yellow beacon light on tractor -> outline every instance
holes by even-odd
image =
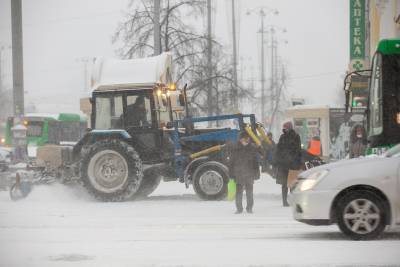
[[[170,83],[168,87],[170,89],[168,90],[175,91],[177,87],[176,84],[177,83]]]

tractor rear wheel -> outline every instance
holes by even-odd
[[[199,197],[204,200],[220,200],[225,198],[227,194],[227,184],[229,180],[226,170],[224,170],[224,165],[218,162],[207,162],[200,165],[195,171],[193,175],[193,186],[194,190]]]
[[[143,169],[141,160],[138,154],[133,147],[120,140],[103,140],[92,145],[82,157],[81,168],[81,178],[84,185],[90,193],[96,198],[103,201],[124,201],[133,198],[138,192],[139,187],[143,177]]]

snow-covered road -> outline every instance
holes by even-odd
[[[59,185],[37,187],[28,198],[18,202],[10,202],[7,191],[0,192],[0,266],[175,266],[350,266],[400,266],[400,232],[386,233],[381,240],[364,242],[350,241],[344,238],[336,226],[322,227],[307,226],[292,220],[290,209],[281,207],[280,196],[280,189],[270,177],[263,177],[255,186],[255,213],[235,215],[233,202],[224,201],[210,202],[198,200],[191,189],[187,190],[179,183],[163,183],[152,196],[146,200],[121,203],[103,203],[94,201],[83,190]]]

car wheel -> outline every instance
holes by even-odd
[[[338,225],[341,231],[347,236],[354,240],[364,240],[375,239],[383,232],[386,226],[386,206],[383,200],[373,192],[364,190],[353,191],[340,199],[337,208],[337,215]]]

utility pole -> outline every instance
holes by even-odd
[[[236,39],[236,32],[235,11],[235,0],[232,0],[232,27],[233,47],[233,77],[232,94],[231,96],[233,108],[234,108],[235,112],[238,112],[238,91],[237,84],[238,86],[237,75],[237,49],[236,44],[237,46]]]
[[[264,21],[265,13],[263,9],[260,10],[261,26],[261,30],[260,28],[261,36],[261,120],[264,125],[266,121],[265,106],[265,67],[264,44]]]
[[[214,109],[213,105],[212,86],[212,39],[211,15],[211,0],[207,0],[207,48],[208,46],[207,53],[207,80],[208,78],[207,87],[207,100],[208,116],[209,116],[213,115],[213,111]]]
[[[278,38],[276,37],[277,31],[282,30],[282,33],[286,33],[286,29],[273,25],[267,27],[270,28],[266,31],[270,34],[270,67],[271,68],[270,75],[270,91],[269,98],[270,112],[271,116],[269,121],[271,125],[268,127],[271,128],[273,123],[275,114],[280,100],[280,93],[279,88],[283,85],[278,81],[279,75],[279,71],[280,65],[278,61]],[[287,43],[287,41],[284,42]]]
[[[12,29],[12,47],[13,69],[13,96],[14,116],[19,116],[24,114],[24,94],[23,71],[23,52],[22,19],[22,15],[21,0],[11,0],[11,7]]]
[[[270,31],[271,35],[271,59],[270,57],[271,63],[271,68],[270,87],[270,103],[271,115],[272,115],[274,108],[274,99],[275,93],[274,95],[275,79],[275,71],[276,73],[275,66],[275,55],[274,49],[275,51],[275,45],[274,34],[275,32],[273,27],[271,25]]]
[[[160,1],[162,0],[154,0],[154,55],[158,55],[161,54],[161,47],[160,28]]]
[[[265,11],[266,9],[269,13],[273,13],[274,15],[278,15],[279,13],[277,10],[266,7],[259,7],[255,9],[258,11],[260,18],[261,22],[261,26],[259,31],[257,32],[262,34],[261,35],[261,76],[261,100],[260,98],[261,106],[261,121],[264,125],[266,123],[265,104],[265,65],[264,36],[264,18],[265,18],[267,14]],[[250,10],[246,12],[248,16],[249,15],[254,11]]]

